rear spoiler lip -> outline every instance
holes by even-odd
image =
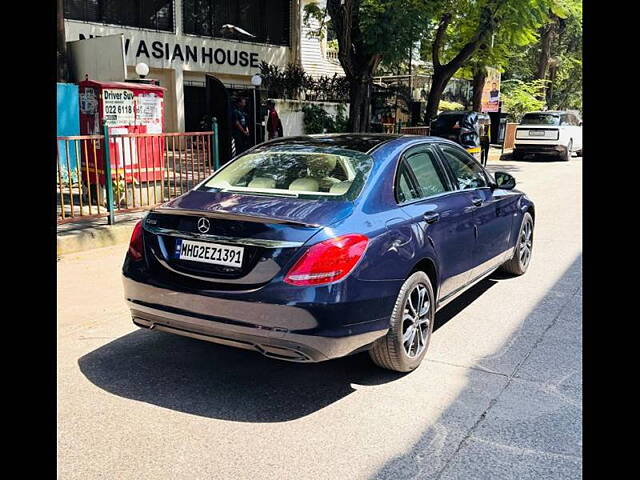
[[[218,209],[212,211],[176,208],[169,207],[156,207],[149,212],[164,214],[177,215],[198,216],[212,218],[220,218],[233,220],[246,221],[267,224],[283,224],[299,226],[310,228],[322,228],[322,225],[266,216],[241,214]]]

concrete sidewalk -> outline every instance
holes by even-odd
[[[107,218],[101,218],[94,220],[58,225],[57,230],[57,255],[60,256],[92,249],[106,247],[128,242],[130,239],[133,228],[139,219],[143,217],[146,211],[117,216],[115,225],[107,225]]]

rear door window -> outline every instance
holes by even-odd
[[[420,198],[420,194],[407,166],[404,161],[401,161],[396,181],[396,201],[401,204],[407,202]]]
[[[465,152],[458,148],[448,145],[438,145],[453,175],[457,187],[461,190],[488,187],[488,181],[483,169],[478,163]]]
[[[446,180],[446,176],[439,166],[437,158],[433,151],[429,148],[423,148],[406,157],[406,163],[411,170],[416,180],[420,191],[420,197],[423,198],[446,192],[448,189]]]

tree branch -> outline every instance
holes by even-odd
[[[452,17],[451,13],[445,13],[441,18],[432,47],[432,57],[433,63],[435,70],[441,66],[440,53],[446,32],[446,30],[451,21]]]

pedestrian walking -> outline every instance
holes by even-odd
[[[267,127],[268,138],[269,140],[283,136],[283,131],[282,124],[279,118],[279,116],[275,108],[275,102],[272,100],[267,100],[267,108],[268,112]]]

